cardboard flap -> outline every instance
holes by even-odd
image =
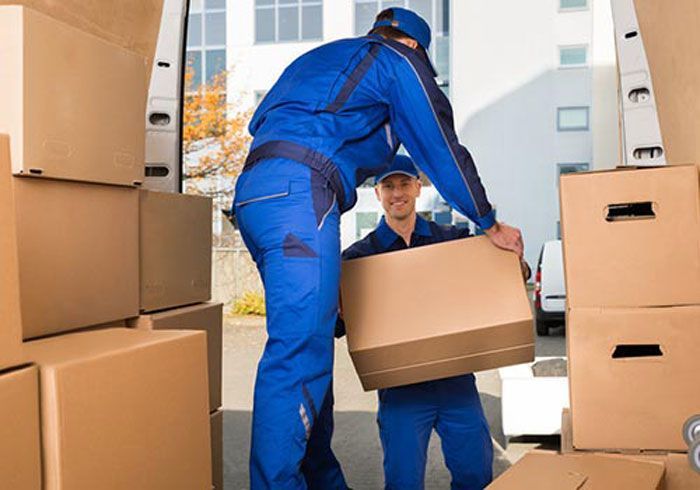
[[[540,451],[532,451],[526,455],[487,488],[493,490],[537,489],[544,490],[600,490],[604,489],[627,490],[659,490],[665,472],[663,464],[623,459],[592,454],[571,454],[563,455],[552,452]]]

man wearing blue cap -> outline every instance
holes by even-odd
[[[266,294],[268,340],[258,367],[254,398],[250,475],[252,489],[343,489],[347,487],[339,465],[330,448],[332,392],[331,386],[340,271],[339,216],[356,202],[355,188],[369,177],[384,171],[402,142],[447,201],[485,231],[495,245],[523,254],[522,238],[518,229],[497,223],[472,158],[455,134],[450,104],[435,82],[435,72],[427,56],[431,38],[429,24],[409,10],[393,8],[382,11],[368,36],[331,42],[302,55],[287,68],[254,113],[249,129],[254,138],[246,163],[237,183],[233,209],[244,240],[260,271]]]
[[[431,433],[435,429],[441,439],[444,460],[452,476],[451,488],[455,490],[481,490],[489,484],[492,478],[493,449],[489,431],[472,373],[450,378],[379,390],[378,424],[384,455],[385,489],[390,490],[422,490],[424,486],[427,451]],[[416,202],[422,188],[418,172],[409,156],[397,155],[390,167],[375,179],[375,192],[384,210],[384,215],[375,230],[343,252],[343,260],[347,260],[468,237],[469,229],[440,225],[424,219],[416,213]],[[344,324],[339,320],[337,336],[344,334]]]

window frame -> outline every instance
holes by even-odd
[[[558,68],[563,70],[570,69],[575,69],[586,68],[590,66],[589,57],[590,51],[589,44],[582,43],[582,44],[563,45],[559,45],[557,49],[557,60]],[[584,49],[585,55],[585,60],[583,63],[571,64],[562,64],[562,51],[568,49],[578,49],[580,48]]]
[[[188,13],[188,26],[185,43],[185,64],[191,52],[200,52],[201,81],[200,85],[206,85],[209,81],[207,75],[207,51],[224,51],[224,72],[228,66],[228,52],[227,48],[228,36],[228,26],[227,11],[226,7],[222,8],[214,8],[208,9],[206,6],[206,0],[201,0],[201,9],[197,10],[190,10]],[[207,30],[206,23],[206,18],[207,14],[218,14],[224,15],[225,36],[225,40],[224,44],[207,44],[206,39],[206,34]],[[187,42],[187,35],[188,37],[193,13],[200,16],[200,31],[201,35],[200,44],[190,46]],[[199,86],[191,87],[195,90],[199,89]]]
[[[577,12],[588,11],[590,8],[590,0],[585,0],[585,6],[563,7],[562,4],[562,0],[558,0],[558,12],[562,13]]]
[[[562,106],[557,108],[557,119],[556,117],[557,125],[556,123],[557,132],[586,132],[590,131],[590,106]],[[576,110],[578,109],[585,109],[586,113],[586,126],[568,127],[562,127],[561,122],[561,112],[568,110]]]
[[[324,0],[295,0],[297,3],[288,3],[280,6],[279,0],[272,0],[272,5],[258,5],[256,0],[253,0],[253,6],[254,16],[253,45],[268,45],[281,44],[322,42],[324,39],[324,28],[323,24],[324,16]],[[279,10],[295,6],[298,8],[298,13],[297,26],[298,32],[297,39],[283,40],[279,40]],[[320,37],[307,39],[303,37],[303,31],[304,7],[320,7],[321,11],[321,30]],[[257,22],[257,18],[259,10],[270,10],[274,11],[274,40],[258,40]]]

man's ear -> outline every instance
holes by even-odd
[[[422,183],[420,179],[418,178],[417,177],[415,185],[417,186],[417,196],[418,198],[421,194],[422,187]]]
[[[380,184],[376,184],[374,187],[375,195],[378,201],[381,201],[380,192]]]

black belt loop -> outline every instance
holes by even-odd
[[[243,171],[248,170],[262,160],[273,158],[286,158],[306,165],[312,169],[319,172],[327,181],[336,195],[341,211],[347,210],[344,190],[339,170],[332,160],[319,152],[295,143],[286,141],[271,141],[262,144],[250,152],[243,167]]]

